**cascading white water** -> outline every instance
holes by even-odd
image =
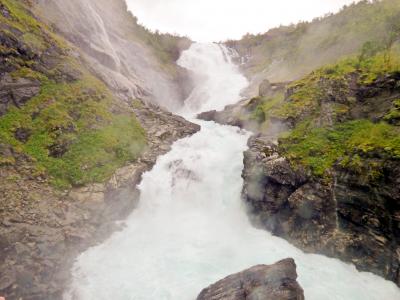
[[[198,44],[191,45],[190,50],[183,53],[179,61],[180,65],[192,71],[193,71],[194,80],[196,84],[191,94],[185,102],[185,108],[184,113],[202,112],[212,110],[221,110],[227,105],[237,103],[240,99],[240,93],[248,84],[247,79],[239,73],[238,67],[231,62],[229,53],[224,46],[217,44]]]
[[[241,174],[243,153],[249,134],[236,128],[208,122],[197,121],[203,129],[194,136],[180,140],[173,145],[171,152],[160,158],[152,171],[146,173],[140,186],[141,194],[140,205],[125,222],[125,230],[116,233],[102,245],[90,249],[79,257],[73,269],[73,280],[71,288],[65,295],[65,299],[95,300],[193,300],[202,288],[228,275],[258,264],[270,264],[287,257],[294,257],[298,266],[299,282],[305,290],[306,299],[381,300],[391,300],[400,299],[400,290],[392,283],[370,273],[360,273],[352,266],[318,255],[307,255],[282,239],[273,236],[267,232],[253,228],[249,222],[241,203],[240,196],[242,184]],[[220,46],[214,45],[195,44],[183,54],[180,64],[192,70],[201,79],[189,100],[185,113],[199,109],[220,108],[239,99],[240,90],[246,86],[246,81],[229,59],[224,59]]]

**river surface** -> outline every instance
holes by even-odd
[[[230,59],[229,50],[215,44],[193,44],[191,48],[183,53],[179,64],[191,70],[196,78],[196,86],[181,114],[202,126],[201,131],[191,137],[176,142],[169,153],[159,158],[152,171],[145,174],[140,185],[141,197],[139,206],[124,223],[124,229],[114,234],[104,243],[90,249],[79,256],[72,270],[73,280],[70,289],[64,296],[64,300],[194,300],[201,290],[219,279],[257,264],[271,264],[283,258],[293,257],[298,265],[299,282],[305,290],[306,299],[315,300],[393,300],[400,299],[400,290],[392,283],[372,274],[359,272],[352,266],[337,260],[318,255],[305,254],[284,240],[251,226],[240,198],[242,183],[243,155],[250,134],[233,127],[195,120],[192,116],[197,112],[213,109],[222,109],[225,105],[237,102],[240,98],[240,91],[247,86],[247,82]]]

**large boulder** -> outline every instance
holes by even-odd
[[[278,262],[273,265],[258,265],[239,273],[227,277],[223,279],[203,290],[197,298],[197,300],[270,300],[304,300],[304,291],[297,282],[296,264],[293,259],[289,258]]]

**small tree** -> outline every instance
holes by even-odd
[[[359,63],[361,63],[367,59],[372,57],[376,55],[376,54],[383,49],[381,47],[377,42],[369,41],[365,43],[364,43],[361,49],[361,51],[359,57]]]
[[[394,44],[399,40],[400,40],[400,13],[399,13],[390,17],[387,21],[386,26],[387,34],[384,40],[385,60],[385,62],[388,68],[391,66],[392,54],[392,49]]]

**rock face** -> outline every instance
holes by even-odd
[[[385,176],[379,186],[364,180],[350,171],[338,168],[334,170],[333,181],[327,182],[309,175],[303,170],[293,168],[285,157],[280,155],[278,147],[261,136],[250,138],[249,150],[245,152],[243,177],[245,182],[242,195],[254,224],[270,231],[274,234],[285,238],[298,247],[308,252],[325,254],[355,264],[359,270],[372,272],[388,279],[400,285],[400,257],[399,224],[400,208],[399,187],[400,169],[397,163],[385,165]]]
[[[273,265],[258,265],[239,273],[229,276],[218,282],[203,290],[197,298],[197,300],[257,300],[261,299],[266,300],[304,300],[304,293],[297,281],[296,265],[293,259],[285,259]]]

